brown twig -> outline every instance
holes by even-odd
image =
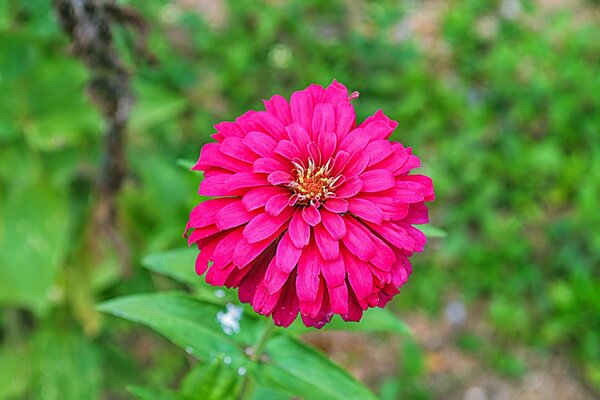
[[[90,80],[86,88],[87,94],[105,118],[105,127],[102,162],[96,185],[99,195],[95,216],[99,227],[112,243],[119,257],[124,275],[130,272],[130,251],[119,230],[116,198],[126,175],[125,132],[133,101],[129,72],[119,56],[114,44],[111,24],[115,23],[134,28],[138,35],[135,52],[142,55],[151,62],[155,59],[145,51],[145,40],[148,30],[148,26],[142,17],[132,8],[117,6],[112,0],[53,0],[53,4],[61,26],[65,33],[70,37],[72,53],[82,61],[90,71]]]

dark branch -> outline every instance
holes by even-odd
[[[125,271],[129,269],[129,251],[120,234],[117,221],[116,197],[121,187],[126,174],[125,141],[125,131],[133,101],[129,72],[120,57],[114,45],[111,23],[118,23],[127,27],[131,27],[138,33],[135,52],[143,55],[152,62],[153,57],[145,51],[145,43],[148,27],[143,18],[134,9],[118,6],[109,0],[54,0],[54,7],[62,28],[71,40],[72,53],[81,60],[89,70],[91,78],[86,88],[87,94],[105,117],[105,131],[102,163],[97,182],[100,197],[97,210],[98,223],[113,243],[119,255]]]

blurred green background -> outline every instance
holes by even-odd
[[[362,94],[354,103],[361,119],[381,108],[400,125],[392,138],[414,148],[435,184],[438,199],[431,206],[432,222],[449,233],[445,239],[432,239],[423,255],[415,256],[413,278],[391,306],[418,331],[451,330],[438,345],[416,334],[415,343],[404,343],[383,375],[367,382],[386,398],[461,398],[486,385],[474,371],[482,367],[493,378],[518,389],[526,385],[533,370],[544,372],[560,359],[559,377],[567,370],[580,396],[592,396],[600,390],[600,75],[600,4],[591,0],[456,0],[452,1],[278,0],[129,0],[151,23],[149,46],[160,62],[154,68],[133,58],[126,30],[116,30],[120,50],[132,73],[136,102],[127,132],[128,177],[118,199],[121,229],[134,259],[131,273],[123,274],[111,243],[92,224],[96,197],[92,186],[102,157],[102,117],[84,94],[89,72],[69,52],[69,40],[60,30],[48,0],[3,0],[0,9],[0,399],[129,399],[123,388],[126,383],[172,386],[189,362],[162,339],[130,324],[102,317],[95,309],[96,302],[122,294],[167,289],[174,285],[140,267],[138,260],[149,252],[181,246],[187,213],[199,199],[195,194],[198,178],[177,165],[177,159],[194,159],[219,121],[231,119],[276,93],[287,95],[313,82],[327,85],[334,78]],[[443,369],[444,362],[453,364],[449,351],[472,363],[470,372],[456,377]],[[389,337],[370,337],[367,346],[386,346]]]

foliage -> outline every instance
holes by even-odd
[[[600,389],[600,236],[597,200],[600,196],[600,128],[599,26],[596,13],[575,8],[551,14],[526,1],[517,16],[503,13],[501,0],[463,0],[453,2],[424,33],[409,22],[415,11],[396,2],[288,1],[229,1],[223,27],[175,2],[130,0],[152,23],[149,46],[161,63],[155,68],[136,61],[125,30],[119,32],[121,51],[129,57],[137,100],[128,132],[129,177],[119,199],[121,225],[136,261],[146,254],[182,246],[181,234],[188,210],[200,199],[192,194],[198,178],[176,166],[176,159],[194,159],[201,144],[209,140],[213,123],[261,106],[258,99],[304,87],[309,82],[328,84],[334,77],[362,94],[358,101],[364,117],[380,108],[401,123],[394,138],[414,147],[437,186],[431,219],[449,233],[445,240],[432,240],[425,255],[416,258],[414,276],[395,304],[401,312],[418,309],[437,314],[448,295],[459,296],[471,308],[484,303],[488,322],[495,328],[495,344],[474,350],[511,376],[523,369],[517,360],[500,356],[498,347],[517,342],[538,348],[565,349],[589,383]],[[94,304],[111,297],[185,287],[135,264],[130,278],[123,279],[113,247],[94,227],[94,177],[101,160],[101,117],[84,96],[87,72],[68,52],[68,42],[58,28],[47,0],[8,0],[0,3],[0,312],[0,398],[95,398],[97,392],[123,399],[125,383],[138,398],[177,398],[213,375],[223,389],[237,385],[218,357],[199,363],[187,376],[189,358],[167,343],[126,322],[101,317]],[[223,298],[185,273],[188,262],[166,262],[164,256],[143,261],[150,269],[196,287],[190,295],[145,294],[154,301],[208,302],[220,306],[234,297],[225,292]],[[400,392],[418,398],[425,396],[417,381],[423,370],[416,367],[403,375],[415,389],[395,388],[391,376],[380,392],[392,399]],[[177,338],[146,320],[142,321],[182,346],[197,346]],[[302,346],[296,339],[278,332],[274,339]],[[419,349],[406,351],[419,364]],[[159,394],[147,387],[172,388]],[[278,398],[276,389],[260,398]],[[384,329],[404,329],[393,322]],[[246,313],[243,321],[259,324]]]

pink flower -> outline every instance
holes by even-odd
[[[426,236],[412,225],[428,223],[428,212],[425,202],[435,199],[431,178],[421,175],[409,175],[410,170],[420,167],[420,160],[401,144],[387,140],[398,124],[379,111],[356,126],[354,109],[351,102],[359,93],[349,94],[343,85],[335,81],[326,88],[315,85],[294,93],[289,102],[278,94],[264,102],[266,111],[249,111],[232,122],[223,122],[216,125],[215,142],[204,145],[194,170],[205,171],[199,190],[200,195],[217,197],[199,204],[191,212],[186,231],[193,230],[188,239],[189,244],[196,243],[200,251],[196,263],[196,273],[205,275],[210,285],[238,288],[240,301],[250,303],[257,313],[272,317],[276,325],[289,326],[296,318],[299,311],[305,325],[320,328],[338,313],[345,321],[359,321],[367,308],[384,306],[407,280],[412,268],[408,258],[414,253],[422,251],[426,241]]]

